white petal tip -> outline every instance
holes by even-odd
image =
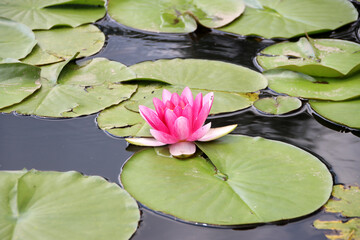
[[[169,149],[172,156],[176,158],[180,158],[182,159],[187,158],[193,155],[196,151],[196,145],[192,142],[179,142],[169,146]]]
[[[153,138],[125,138],[125,140],[131,144],[139,146],[162,146],[166,145],[166,144],[159,141]]]
[[[207,134],[206,134],[201,138],[197,140],[200,141],[205,142],[214,140],[224,136],[228,134],[234,130],[237,126],[237,124],[233,124],[235,125],[231,125],[217,128],[213,128],[209,130]]]

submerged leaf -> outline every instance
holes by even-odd
[[[220,139],[207,143],[196,142],[199,148],[208,156],[212,163],[202,157],[198,156],[183,160],[172,158],[166,151],[167,147],[152,149],[147,149],[136,153],[124,164],[120,177],[124,188],[134,197],[144,205],[156,211],[171,215],[186,221],[201,222],[211,224],[230,225],[269,222],[299,217],[311,213],[323,205],[329,198],[332,187],[332,177],[325,165],[312,155],[298,148],[281,142],[244,136],[226,136]]]
[[[327,77],[340,77],[354,73],[360,69],[360,45],[349,41],[334,39],[311,39],[315,43],[313,48],[309,40],[305,38],[301,38],[298,42],[284,42],[270,46],[261,51],[259,56],[255,58],[264,70],[279,68],[291,70],[304,73],[312,76]],[[314,52],[316,50],[319,56]]]
[[[204,26],[211,28],[215,28],[223,26],[231,22],[243,12],[245,7],[244,3],[240,0],[167,0],[159,1],[137,0],[110,0],[108,7],[109,15],[118,22],[127,26],[143,30],[155,32],[183,33],[187,33],[195,31],[197,27],[197,22]]]
[[[45,31],[35,31],[35,35],[38,43],[30,54],[24,59],[21,61],[34,65],[43,65],[63,61],[78,53],[77,58],[79,58],[92,55],[98,52],[103,47],[105,40],[104,34],[94,25],[89,24],[75,28],[65,27],[53,29]]]
[[[262,4],[262,8],[257,8],[247,7],[242,15],[230,24],[218,30],[243,35],[255,35],[267,38],[289,38],[301,35],[321,32],[335,29],[352,22],[356,21],[358,17],[358,12],[351,2],[346,0],[262,0],[257,0]]]
[[[15,22],[11,20],[0,17],[0,58],[9,58],[18,59],[23,58],[28,55],[36,44],[35,36],[33,32],[26,25],[19,23]]]
[[[354,218],[356,219],[351,219],[345,223],[339,220],[340,221],[325,221],[317,220],[314,222],[314,226],[319,229],[326,229],[333,230],[333,232],[329,234],[326,234],[326,237],[331,240],[355,240],[360,239],[360,219],[358,218]]]
[[[4,112],[8,112],[15,111],[22,114],[50,117],[74,117],[91,114],[99,111],[105,108],[119,103],[129,98],[136,91],[137,85],[123,84],[118,83],[122,80],[134,78],[134,74],[124,65],[120,63],[101,58],[95,58],[79,65],[73,64],[69,64],[63,69],[57,82],[55,83],[43,78],[41,81],[42,87],[39,91],[32,96],[21,103],[2,110]],[[54,71],[58,70],[55,66]]]
[[[33,170],[28,172],[24,171],[16,172],[0,171],[0,239],[19,239],[36,240],[45,239],[60,240],[73,239],[82,240],[93,239],[124,240],[129,239],[136,230],[140,217],[140,213],[136,202],[122,189],[114,183],[110,183],[101,177],[93,176],[84,176],[76,172],[41,172]]]
[[[8,18],[24,24],[33,29],[49,29],[54,26],[59,25],[67,25],[72,27],[76,27],[83,24],[94,22],[104,16],[106,11],[105,8],[105,0],[33,0],[29,1],[19,0],[1,0],[0,5],[0,16]]]
[[[278,96],[274,98],[264,98],[257,100],[254,104],[255,107],[259,110],[266,113],[275,115],[284,114],[295,110],[300,108],[302,104],[302,102],[297,98],[285,96]]]

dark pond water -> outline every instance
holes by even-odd
[[[0,118],[0,170],[15,170],[25,168],[29,169],[65,171],[76,170],[88,175],[99,175],[117,183],[121,165],[132,155],[131,148],[125,151],[127,144],[123,139],[111,137],[96,127],[96,115],[66,120],[51,120],[8,114],[2,114]],[[212,122],[218,126],[233,123],[240,124],[234,133],[280,140],[300,147],[318,156],[327,163],[334,175],[335,183],[360,185],[360,143],[359,132],[352,132],[313,116],[304,102],[304,107],[295,114],[282,117],[271,117],[259,114],[253,108],[232,114],[213,117]],[[130,65],[142,61],[163,58],[195,58],[219,60],[239,64],[256,70],[253,59],[259,50],[274,43],[273,41],[254,38],[239,38],[202,29],[190,35],[161,35],[141,33],[121,26],[106,17],[97,24],[107,36],[107,45],[95,57],[103,57]],[[142,208],[142,221],[132,240],[195,239],[265,239],[269,240],[288,239],[326,239],[323,233],[312,226],[314,219],[335,219],[339,216],[324,213],[320,210],[310,216],[285,222],[260,225],[234,229],[226,229],[197,226],[176,221]],[[328,34],[318,36],[341,38],[359,42],[356,37],[357,23]]]

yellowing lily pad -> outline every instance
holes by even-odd
[[[270,46],[261,51],[259,56],[255,57],[257,61],[264,70],[279,68],[300,72],[313,76],[324,77],[341,77],[352,74],[360,69],[360,45],[353,42],[335,39],[314,39],[300,38],[299,42],[284,42]]]
[[[197,27],[197,22],[200,24],[210,28],[214,28],[223,26],[231,22],[243,12],[245,7],[244,3],[240,0],[165,0],[159,1],[137,0],[110,0],[108,6],[109,15],[118,22],[127,26],[143,30],[155,32],[182,33],[187,33],[195,31]]]
[[[65,27],[53,29],[45,31],[35,31],[35,35],[38,43],[30,54],[26,58],[22,60],[23,62],[34,65],[41,65],[59,62],[67,59],[78,53],[77,58],[79,58],[92,55],[100,51],[104,44],[105,40],[104,34],[94,25],[88,24],[89,25],[80,26],[76,28]]]
[[[74,117],[91,114],[99,111],[105,108],[119,103],[129,98],[136,91],[137,85],[121,84],[120,81],[133,78],[134,74],[124,65],[120,63],[101,58],[95,58],[79,65],[73,64],[67,65],[61,72],[57,82],[50,81],[44,78],[41,80],[42,88],[32,96],[19,104],[13,106],[2,110],[4,112],[10,112],[15,111],[22,114],[50,117]],[[57,72],[57,67],[52,69]]]
[[[41,87],[40,80],[40,68],[26,64],[20,63],[0,63],[0,109],[13,105],[20,102],[24,99],[32,94]]]
[[[74,27],[87,23],[94,22],[104,16],[106,11],[105,8],[105,0],[33,0],[29,1],[19,0],[2,0],[0,3],[0,16],[11,19],[15,21],[20,22],[28,26],[32,29],[49,29],[54,26],[63,25]]]
[[[260,99],[255,102],[254,101],[254,106],[259,110],[266,113],[275,115],[284,114],[295,110],[300,108],[302,104],[302,102],[297,98],[290,97],[286,96],[278,96],[274,98],[264,98]]]
[[[328,200],[332,189],[332,177],[325,165],[314,156],[298,148],[281,142],[244,136],[227,136],[212,142],[206,143],[197,143],[198,147],[208,156],[211,162],[200,156],[196,156],[183,160],[173,158],[169,153],[167,147],[146,149],[136,153],[124,164],[120,177],[121,182],[125,189],[136,199],[150,209],[179,218],[185,221],[224,225],[231,225],[269,222],[299,217],[317,210]]]
[[[325,234],[328,239],[333,240],[355,240],[360,239],[360,219],[358,218],[354,218],[356,219],[351,219],[345,223],[339,220],[340,221],[325,221],[317,220],[314,222],[314,226],[319,229],[333,230],[333,232],[331,233]]]
[[[337,102],[329,101],[317,101],[313,100],[309,101],[311,108],[317,113],[323,117],[333,122],[353,128],[360,129],[360,98],[349,100]]]
[[[26,25],[19,23],[15,22],[11,20],[0,17],[0,58],[8,58],[19,59],[24,57],[28,55],[36,44],[35,36],[33,32]]]
[[[314,99],[338,101],[354,98],[360,96],[360,72],[353,75],[341,78],[328,78],[312,77],[308,75],[288,70],[275,69],[264,72],[265,75],[269,82],[269,88],[279,93],[283,93],[295,97],[300,97],[310,99]]]
[[[355,186],[350,186],[346,188],[342,185],[335,185],[332,194],[335,199],[330,199],[326,205],[325,206],[325,210],[328,212],[340,212],[343,216],[350,217],[360,217],[360,188]]]
[[[137,229],[140,213],[136,202],[125,191],[115,184],[107,182],[104,178],[93,176],[84,176],[76,172],[41,172],[33,170],[16,172],[0,171],[0,239],[15,239],[38,240],[42,239],[63,240],[73,239],[82,240],[94,239],[123,240],[129,239]]]
[[[351,2],[346,0],[262,0],[257,0],[263,8],[249,4],[242,15],[230,24],[218,29],[222,31],[243,35],[255,35],[267,38],[289,38],[301,35],[321,32],[335,29],[352,22],[356,21],[358,17],[358,12]]]

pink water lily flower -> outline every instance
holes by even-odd
[[[237,125],[233,125],[211,129],[211,123],[204,125],[205,120],[208,116],[213,103],[214,96],[213,92],[206,94],[204,98],[200,92],[194,99],[190,89],[186,87],[180,96],[176,93],[172,93],[165,89],[163,91],[161,100],[157,98],[153,98],[153,102],[155,107],[155,111],[145,106],[139,105],[140,114],[151,127],[150,132],[154,138],[127,138],[126,140],[131,144],[143,146],[161,146],[169,144],[169,149],[172,156],[180,158],[188,157],[194,154],[196,150],[196,146],[194,141],[210,141],[221,137],[229,133],[235,129]]]

